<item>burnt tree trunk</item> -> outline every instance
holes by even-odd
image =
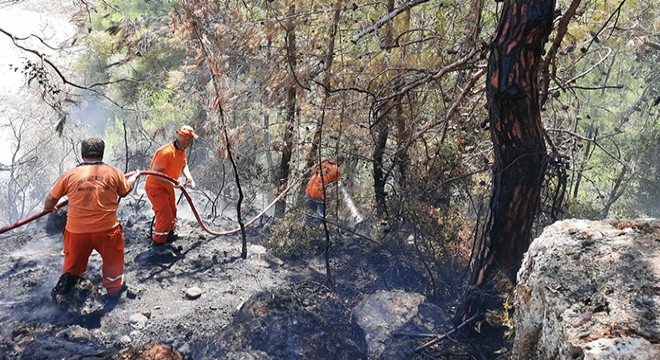
[[[294,18],[295,10],[295,6],[293,3],[289,9],[289,20],[287,24],[287,31],[286,35],[287,39],[287,61],[289,64],[291,73],[287,89],[286,106],[286,123],[283,138],[283,142],[282,155],[277,175],[278,189],[278,194],[286,189],[290,173],[290,163],[293,151],[293,137],[296,120],[296,105],[297,91],[294,72],[296,69],[297,56],[296,58],[296,38]],[[285,215],[286,205],[286,196],[276,203],[274,210],[274,216],[280,218]]]
[[[493,182],[488,222],[482,235],[471,280],[473,290],[468,297],[462,314],[465,319],[483,309],[486,305],[482,290],[500,270],[514,283],[524,254],[531,240],[533,225],[540,202],[540,193],[545,171],[546,152],[540,115],[537,75],[544,46],[552,29],[555,0],[506,0],[496,36],[490,46],[487,85],[487,96],[491,134],[494,150]]]

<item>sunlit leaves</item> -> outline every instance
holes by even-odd
[[[489,146],[488,139],[483,78],[470,82],[477,73],[485,69],[487,50],[476,54],[459,67],[435,77],[439,70],[491,41],[502,6],[500,2],[432,0],[410,7],[354,42],[356,35],[388,16],[387,2],[326,0],[310,1],[172,1],[107,0],[95,2],[96,12],[92,13],[93,31],[86,38],[96,53],[87,59],[89,73],[97,78],[137,80],[109,87],[108,91],[120,94],[126,102],[150,114],[146,117],[149,130],[204,112],[218,95],[232,127],[257,123],[268,113],[272,135],[282,134],[283,106],[289,86],[297,86],[296,108],[300,126],[297,130],[298,151],[305,151],[317,119],[325,113],[325,148],[336,149],[334,142],[340,132],[349,137],[346,147],[368,159],[374,144],[369,132],[377,110],[393,99],[400,99],[403,111],[390,116],[393,135],[398,120],[413,139],[406,145],[414,168],[423,170],[431,157],[442,158],[449,143],[466,154],[456,167],[473,170],[483,166]],[[602,146],[613,154],[617,145],[622,153],[635,153],[621,143],[634,143],[634,135],[649,130],[649,114],[629,109],[647,90],[657,58],[652,57],[649,43],[659,43],[660,20],[654,2],[645,0],[612,1],[583,1],[571,21],[557,56],[551,63],[551,96],[542,115],[545,127],[563,129],[587,138],[590,128],[598,127],[600,136],[612,135]],[[588,158],[577,149],[577,141],[565,132],[553,132],[553,139],[562,155],[572,157],[574,167],[589,159],[589,178],[604,189],[609,180],[603,175],[614,159],[598,148]],[[296,26],[296,63],[288,63],[286,51],[289,20]],[[400,139],[391,138],[386,147],[386,166],[392,166]],[[333,50],[329,51],[336,8],[340,9]],[[585,198],[593,197],[592,183],[582,183]],[[216,95],[209,85],[214,76],[222,89]],[[557,9],[565,11],[571,0],[558,0]],[[409,1],[394,1],[395,9],[407,5]],[[289,16],[289,4],[295,4],[295,12]],[[478,14],[475,7],[482,2],[483,7]]]

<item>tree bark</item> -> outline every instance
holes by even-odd
[[[399,172],[399,184],[403,194],[407,194],[405,188],[407,185],[407,178],[408,166],[410,162],[410,157],[408,151],[411,145],[411,138],[412,134],[410,120],[404,116],[403,95],[392,99],[396,118],[396,122],[397,150],[394,157],[394,161]],[[391,23],[387,27],[386,36],[384,42],[390,46],[394,46],[395,42],[393,33],[395,32]],[[394,92],[397,93],[402,86],[402,79],[406,77],[402,70],[398,77],[394,82]],[[403,64],[407,63],[407,54],[406,47],[403,47],[400,52],[401,60]],[[404,32],[409,30],[409,15],[402,22],[401,28]],[[394,0],[388,0],[388,12],[394,11]],[[408,98],[415,95],[407,94]]]
[[[286,111],[286,123],[283,138],[284,146],[282,150],[282,155],[278,171],[277,182],[278,180],[278,193],[282,192],[286,187],[288,182],[290,171],[290,162],[292,157],[293,147],[293,136],[296,120],[296,103],[297,91],[295,78],[295,74],[291,73],[287,90]],[[287,24],[287,59],[292,73],[296,68],[296,39],[294,18],[295,10],[295,5],[291,4],[289,11],[289,20]],[[278,219],[284,215],[286,208],[286,195],[275,204],[274,215]]]
[[[487,84],[487,96],[491,134],[494,150],[493,182],[489,218],[482,236],[471,280],[472,289],[479,290],[489,283],[500,270],[514,283],[524,254],[531,240],[533,225],[540,202],[540,192],[545,172],[546,151],[541,123],[537,77],[543,48],[552,29],[555,0],[506,0],[496,36],[490,47]],[[462,318],[466,319],[483,308],[486,304],[481,291],[472,291],[468,297]]]
[[[410,156],[408,152],[410,141],[411,143],[411,135],[410,126],[404,117],[403,112],[403,106],[399,97],[396,104],[397,140],[397,151],[395,155],[395,159],[399,173],[399,186],[403,189],[408,185],[408,168],[410,161]],[[404,195],[408,193],[404,191]]]
[[[374,189],[377,215],[381,217],[385,214],[387,214],[385,185],[386,183],[386,177],[383,164],[386,145],[389,133],[389,128],[387,122],[388,115],[385,114],[377,118],[372,130],[372,136],[374,140],[373,167]]]
[[[335,5],[335,9],[333,22],[330,28],[329,41],[325,59],[325,66],[323,72],[323,94],[324,100],[321,115],[317,121],[309,151],[306,156],[305,168],[306,170],[306,176],[312,170],[315,165],[320,163],[321,153],[321,144],[323,128],[325,120],[326,108],[330,98],[331,94],[329,90],[331,85],[331,71],[334,58],[336,38],[339,27],[339,22],[341,15],[342,5],[342,1],[340,0]],[[301,187],[301,196],[305,196],[305,186]]]

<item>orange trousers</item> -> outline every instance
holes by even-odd
[[[101,255],[102,261],[102,267],[103,285],[106,289],[109,295],[114,295],[120,291],[124,282],[124,241],[123,230],[120,224],[115,227],[106,231],[91,233],[71,233],[65,229],[63,232],[64,238],[64,262],[62,273],[69,273],[75,276],[82,276],[87,270],[89,257],[94,249]]]
[[[175,196],[173,188],[169,189],[160,186],[144,187],[148,197],[152,205],[153,210],[155,214],[155,222],[152,236],[152,240],[157,243],[162,244],[166,243],[167,239],[167,234],[175,229],[175,225],[177,212]]]

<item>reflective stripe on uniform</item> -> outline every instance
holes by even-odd
[[[124,276],[124,274],[122,274],[116,277],[106,277],[106,279],[110,281],[111,282],[112,282],[122,279]]]

